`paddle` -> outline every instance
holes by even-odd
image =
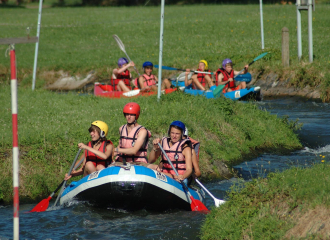
[[[116,41],[119,47],[125,54],[129,61],[130,63],[131,61],[131,60],[125,50],[125,46],[124,45],[120,39],[117,35],[113,35],[113,37]],[[140,76],[140,75],[136,67],[134,65],[134,68],[137,74]]]
[[[162,69],[167,70],[173,70],[182,71],[186,71],[186,69],[180,69],[166,66],[162,66]],[[211,75],[215,73],[211,72],[206,72],[200,71],[190,70],[190,72],[199,73],[207,74],[211,74]],[[155,68],[159,68],[159,65],[154,65]]]
[[[204,211],[209,212],[209,211],[206,207],[200,200],[194,199],[185,183],[184,182],[180,180],[180,182],[182,185],[184,189],[184,190],[191,200],[191,210],[194,211]],[[173,165],[173,164],[162,147],[160,143],[158,143],[159,146],[163,154],[166,158],[167,160],[170,164],[172,168],[176,174],[177,177],[179,175],[177,171]]]
[[[70,175],[75,164],[77,159],[79,156],[82,149],[78,149],[80,150],[78,151],[71,167],[68,173],[68,175]],[[63,191],[67,181],[65,180],[63,184],[62,183],[62,187],[59,194],[58,195],[56,200],[53,206],[57,206],[56,205]]]
[[[44,199],[40,202],[30,211],[28,212],[41,212],[46,211],[49,205],[49,202],[53,196],[63,185],[67,181],[63,180],[57,187],[56,190],[53,191],[48,198]],[[77,167],[81,164],[84,159],[85,158],[83,158],[76,167]],[[76,162],[77,158],[76,158],[72,166],[74,166],[75,162]],[[78,152],[77,156],[79,156],[81,149]],[[71,169],[70,174],[72,170],[73,169]]]
[[[195,180],[208,194],[212,197],[215,202],[215,206],[218,207],[222,204],[224,204],[226,201],[215,198],[206,188],[207,187],[203,186],[201,182],[196,178]]]

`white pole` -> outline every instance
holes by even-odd
[[[42,8],[43,0],[39,0],[39,7],[38,18],[37,35],[38,41],[36,43],[35,53],[34,62],[33,75],[32,90],[34,90],[35,89],[36,73],[37,66],[38,50],[40,38],[40,30],[41,20]]]
[[[262,0],[260,0],[260,14],[261,30],[261,38],[262,46],[262,50],[264,50],[264,37],[263,22],[263,11],[262,4]]]
[[[298,60],[301,60],[302,54],[302,46],[301,29],[301,13],[299,9],[298,8],[297,6],[297,38],[298,56]]]
[[[309,53],[309,62],[312,63],[313,61],[313,41],[312,24],[312,0],[309,0],[308,3],[308,37]]]
[[[158,80],[158,93],[157,97],[159,101],[161,93],[162,73],[162,62],[163,44],[163,30],[164,14],[164,10],[165,0],[161,0],[161,9],[160,34],[159,51],[159,63]]]

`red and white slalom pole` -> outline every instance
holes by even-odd
[[[19,160],[18,137],[18,132],[17,109],[17,89],[16,66],[16,61],[14,45],[11,45],[10,55],[11,69],[11,92],[12,114],[12,119],[13,141],[13,187],[14,191],[13,194],[14,198],[13,203],[13,230],[14,240],[19,240]]]

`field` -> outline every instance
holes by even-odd
[[[307,11],[302,13],[302,26],[303,58],[300,64],[297,59],[296,10],[295,5],[263,5],[265,49],[261,49],[259,5],[211,5],[165,6],[163,65],[181,68],[196,68],[199,60],[205,58],[209,63],[211,70],[217,69],[224,58],[232,58],[235,64],[235,68],[240,69],[263,51],[271,52],[265,58],[257,62],[251,67],[251,71],[258,72],[274,71],[281,76],[293,73],[292,84],[314,86],[323,83],[326,88],[330,86],[329,79],[330,60],[328,52],[330,41],[328,37],[330,26],[328,15],[330,4],[317,4],[313,17],[314,63],[308,64],[308,40]],[[72,74],[80,73],[82,74],[95,69],[100,79],[108,79],[118,59],[124,55],[115,42],[111,35],[116,34],[121,38],[130,57],[142,72],[141,64],[148,59],[158,65],[159,47],[160,7],[71,7],[53,8],[45,7],[42,12],[42,22],[38,63],[38,73],[37,88],[55,80],[44,72],[64,70]],[[26,28],[31,27],[30,36],[36,36],[38,6],[34,3],[29,5],[25,8],[9,7],[0,9],[1,18],[0,31],[1,38],[18,37],[26,36]],[[18,74],[21,85],[30,87],[35,47],[35,44],[17,44],[16,48],[18,67]],[[288,27],[290,34],[290,68],[283,69],[281,63],[281,31],[282,27]],[[9,58],[0,57],[0,81],[9,83]],[[0,50],[4,53],[7,46],[1,45]],[[164,75],[168,76],[175,73],[164,71]]]

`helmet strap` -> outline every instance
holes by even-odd
[[[99,137],[99,139],[95,141],[92,141],[92,145],[94,146],[98,144],[101,140],[101,137]]]

